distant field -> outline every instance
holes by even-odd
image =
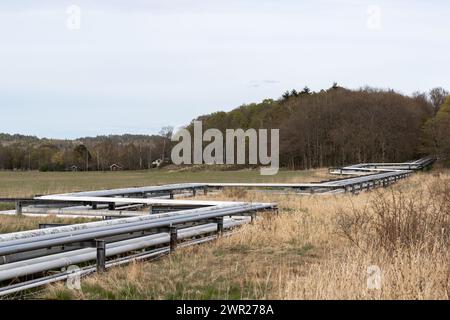
[[[302,171],[280,171],[276,176],[261,176],[258,170],[220,171],[171,171],[163,169],[162,170],[140,171],[92,172],[40,172],[36,171],[24,172],[0,171],[0,197],[30,197],[40,194],[49,194],[104,189],[177,183],[188,182],[298,182],[318,181],[328,176],[326,169]],[[10,216],[0,216],[0,233],[12,232],[36,228],[39,223],[60,223],[64,220],[53,217],[37,218]],[[7,210],[14,209],[14,204],[0,203],[0,210]]]
[[[223,171],[200,171],[196,172],[159,170],[145,171],[96,172],[39,172],[35,171],[27,172],[22,172],[0,171],[0,197],[26,197],[33,196],[37,194],[46,194],[114,188],[156,185],[163,184],[189,182],[301,182],[317,181],[324,178],[328,175],[325,169],[318,170],[298,171],[287,171],[283,170],[274,176],[261,176],[257,170]]]

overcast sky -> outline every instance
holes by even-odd
[[[345,87],[356,88],[366,85],[393,89],[409,94],[417,90],[424,91],[437,86],[450,87],[450,3],[446,1],[399,0],[395,1],[319,0],[314,1],[274,0],[197,0],[126,0],[53,1],[17,0],[0,2],[0,132],[30,134],[42,137],[67,138],[105,134],[138,133],[149,134],[158,132],[165,125],[179,126],[202,114],[220,110],[229,110],[244,103],[257,102],[267,98],[277,98],[287,89],[301,89],[306,85],[315,90],[330,87],[334,81]],[[73,4],[82,9],[78,26],[76,10],[67,10]]]

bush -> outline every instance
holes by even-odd
[[[365,251],[382,249],[391,252],[403,249],[420,248],[424,250],[430,250],[437,246],[449,247],[450,241],[450,182],[441,178],[437,178],[431,182],[420,186],[413,191],[391,188],[386,191],[377,191],[364,209],[342,209],[338,210],[337,220],[338,232],[357,246]]]

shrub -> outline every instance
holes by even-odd
[[[413,191],[391,188],[386,191],[377,191],[366,206],[362,208],[338,209],[337,220],[338,232],[364,251],[383,249],[390,252],[402,249],[408,249],[420,247],[424,250],[432,250],[436,245],[448,247],[450,243],[450,181],[438,178],[431,182],[423,184]]]

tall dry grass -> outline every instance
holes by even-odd
[[[448,252],[450,235],[450,179],[448,175],[431,176],[419,175],[399,186],[385,190],[374,192],[364,206],[351,200],[347,206],[338,208],[336,212],[336,233],[348,241],[346,246],[328,252],[328,256],[312,268],[303,276],[288,274],[280,283],[281,290],[278,297],[284,299],[450,299],[450,256]],[[381,289],[370,290],[367,284],[369,267],[376,266],[381,272]]]
[[[437,247],[448,247],[450,239],[450,184],[448,180],[441,178],[436,178],[425,180],[420,187],[412,190],[404,190],[400,188],[390,189],[386,191],[375,191],[374,195],[369,204],[361,208],[342,209],[337,212],[338,226],[342,234],[362,250],[373,250],[378,249],[390,252],[415,249],[413,248],[418,247],[422,250],[433,250]]]

